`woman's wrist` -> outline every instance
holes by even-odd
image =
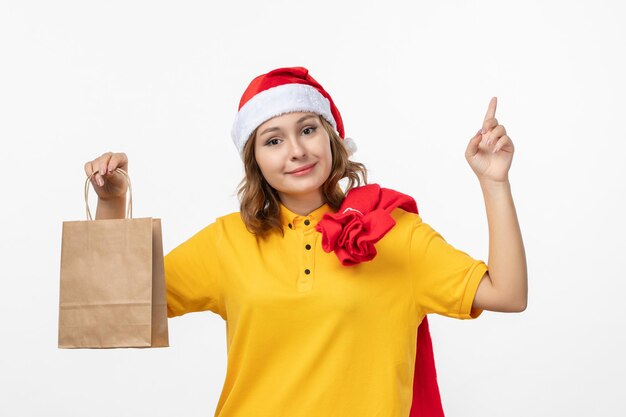
[[[96,213],[96,219],[116,219],[125,218],[126,202],[126,196],[122,194],[122,196],[106,199],[99,198]]]
[[[501,181],[483,180],[479,181],[481,189],[482,189],[483,193],[493,195],[497,195],[501,193],[511,193],[511,185],[507,177],[506,181]]]

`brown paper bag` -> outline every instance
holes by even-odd
[[[85,198],[88,221],[71,221],[63,223],[60,288],[58,348],[67,348],[169,347],[161,227],[160,219],[146,218],[132,219],[132,192],[127,174],[118,168],[117,173],[124,174],[129,182],[129,201],[126,219],[92,220],[87,201],[90,179],[85,182]]]

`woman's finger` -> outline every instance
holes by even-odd
[[[104,186],[106,181],[105,176],[99,173],[95,175],[97,176],[97,179],[98,181],[100,186],[102,187]]]
[[[112,152],[108,152],[99,157],[98,160],[98,170],[100,175],[103,175],[107,173],[108,167],[109,162],[113,154]]]
[[[495,144],[494,148],[492,152],[496,153],[500,150],[505,146],[510,146],[511,150],[514,148],[511,138],[507,135],[503,135],[505,136],[500,137],[498,141]]]
[[[466,159],[470,159],[474,157],[478,152],[481,139],[481,130],[478,130],[478,131],[470,140],[467,147],[466,152]]]
[[[497,126],[498,126],[498,120],[495,118],[491,118],[486,120],[485,120],[482,127],[482,133],[485,134],[489,132],[489,131]]]
[[[487,119],[494,118],[495,116],[497,105],[497,97],[492,97],[489,104],[484,120],[486,121]]]
[[[495,143],[498,139],[506,134],[506,131],[503,125],[499,125],[493,129],[487,136],[487,139],[486,143],[488,147],[491,143]]]
[[[108,162],[107,171],[110,173],[114,171],[115,169],[119,167],[124,168],[127,166],[128,161],[127,157],[125,153],[116,153],[114,154],[113,154]]]
[[[94,187],[103,185],[103,182],[98,180],[98,175],[96,170],[95,169],[98,165],[98,159],[95,159],[97,160],[87,162],[84,167],[87,177],[91,177],[90,180],[92,184]]]
[[[96,161],[88,161],[84,166],[85,173],[87,177],[90,177],[90,181],[93,187],[95,187],[99,185],[97,182],[96,176],[91,174],[95,173],[94,172],[94,162]]]
[[[86,176],[89,177],[93,172],[94,171],[92,163],[94,161],[89,161],[85,163],[84,168]]]

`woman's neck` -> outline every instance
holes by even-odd
[[[279,192],[279,195],[281,202],[287,209],[296,214],[306,216],[324,204],[325,202],[321,192],[309,195],[287,195]]]

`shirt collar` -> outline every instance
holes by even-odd
[[[302,230],[314,228],[326,213],[332,213],[334,212],[330,206],[326,203],[316,209],[307,215],[299,215],[289,210],[281,203],[280,206],[280,210],[281,222],[285,228],[293,230],[299,229]]]

